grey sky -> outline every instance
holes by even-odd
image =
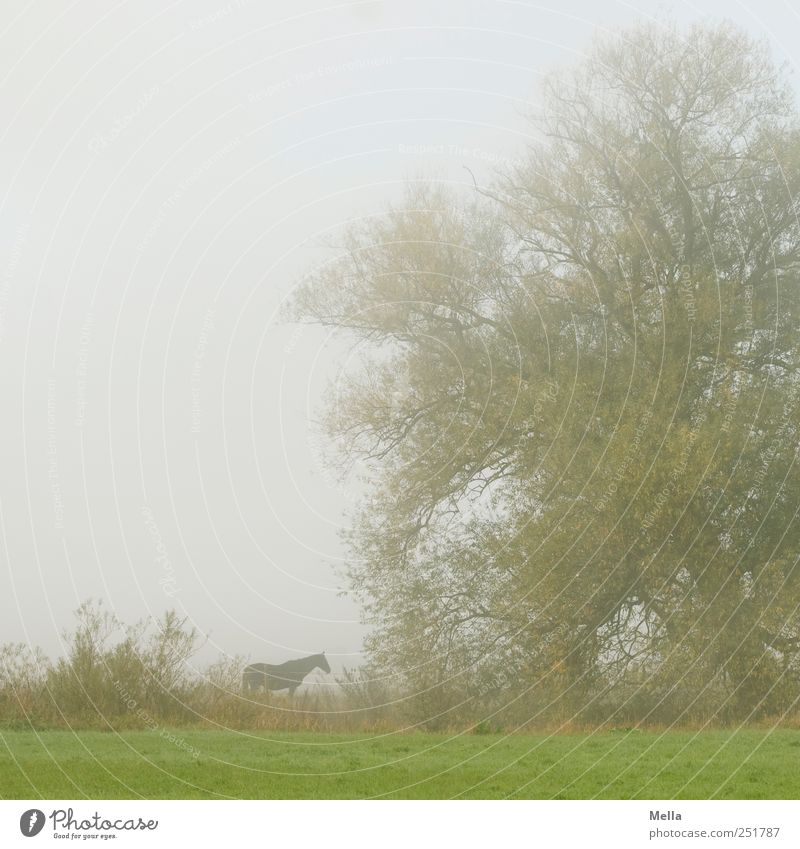
[[[37,642],[54,655],[75,606],[92,596],[129,621],[175,606],[212,638],[204,656],[220,651],[270,661],[327,649],[334,669],[357,663],[363,631],[355,604],[340,594],[338,530],[355,496],[326,473],[310,421],[342,352],[319,331],[282,326],[274,313],[304,269],[333,255],[324,246],[346,221],[383,210],[408,176],[436,175],[464,183],[469,167],[480,179],[523,150],[529,129],[525,121],[542,70],[577,60],[596,26],[616,26],[669,9],[662,3],[402,1],[335,4],[252,0],[129,3],[81,2],[62,6],[6,0],[0,38],[0,343],[4,407],[0,491],[1,546],[0,639]],[[704,2],[674,4],[678,20],[725,16],[770,40],[778,58],[797,62],[800,18],[787,2]]]

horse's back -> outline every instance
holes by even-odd
[[[246,667],[243,678],[246,686],[260,685],[269,690],[276,690],[289,689],[293,692],[303,681],[309,670],[305,666],[303,660],[291,660],[279,665],[261,663],[254,663]]]
[[[271,674],[277,670],[278,670],[282,667],[264,663],[256,663],[248,665],[245,669],[245,673],[249,672],[263,674]]]

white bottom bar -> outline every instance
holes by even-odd
[[[0,846],[34,846],[36,840],[61,845],[72,843],[159,847],[252,846],[318,846],[325,849],[402,849],[456,845],[466,847],[582,847],[623,849],[649,846],[794,847],[800,846],[800,802],[794,801],[400,801],[31,801],[0,801]],[[23,829],[38,831],[34,836],[25,836]]]

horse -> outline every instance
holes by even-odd
[[[289,695],[293,696],[295,691],[310,672],[317,667],[329,674],[331,670],[324,652],[295,660],[291,660],[279,665],[274,665],[263,663],[257,663],[249,665],[244,669],[242,685],[245,691],[257,691],[262,688],[267,691],[289,690]]]

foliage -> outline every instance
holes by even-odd
[[[98,602],[87,601],[76,610],[76,627],[62,636],[66,654],[52,662],[38,649],[12,644],[0,647],[0,697],[3,707],[0,718],[3,724],[28,724],[38,727],[61,725],[80,727],[108,727],[123,715],[127,725],[146,726],[165,720],[184,720],[187,709],[184,703],[193,674],[188,662],[199,648],[199,634],[173,611],[167,611],[160,620],[143,620],[128,627]]]
[[[249,661],[241,656],[223,656],[201,667],[194,658],[202,643],[197,630],[173,610],[128,626],[99,602],[87,601],[75,613],[75,628],[63,634],[64,655],[52,661],[41,650],[21,644],[0,644],[0,729],[97,729],[102,730],[149,729],[160,733],[174,727],[333,731],[397,728],[405,721],[395,708],[396,695],[360,670],[346,670],[338,682],[329,681],[318,685],[311,681],[293,698],[283,694],[242,692],[242,672]]]
[[[552,75],[543,89],[538,141],[521,164],[469,198],[435,183],[410,185],[406,203],[347,231],[344,253],[299,286],[290,316],[344,330],[368,352],[330,399],[325,422],[344,475],[358,461],[368,469],[370,490],[350,532],[350,581],[374,627],[368,645],[375,672],[411,689],[423,720],[470,705],[513,704],[521,716],[601,717],[620,712],[678,720],[712,713],[718,720],[784,714],[800,699],[800,615],[798,429],[800,123],[788,86],[764,49],[728,24],[682,31],[650,23],[597,41],[581,65]]]

